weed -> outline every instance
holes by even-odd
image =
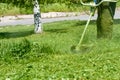
[[[23,56],[31,51],[31,46],[30,42],[26,39],[24,39],[19,43],[14,43],[14,44],[11,49],[11,54],[12,56],[22,58]]]

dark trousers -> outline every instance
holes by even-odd
[[[116,4],[116,2],[110,2],[109,6],[110,4],[110,7],[112,16],[116,15],[115,14]]]

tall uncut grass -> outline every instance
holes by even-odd
[[[82,8],[79,0],[38,0],[40,5],[41,11],[42,12],[62,12],[60,11],[64,12],[73,11],[71,12],[75,11],[74,12],[78,11],[76,12],[81,11],[86,9],[84,8],[83,10]],[[11,15],[26,14],[33,14],[33,0],[11,0],[13,1],[7,0],[1,0],[0,3],[0,15],[4,16],[5,15]],[[117,6],[118,8],[120,4],[120,1],[118,1]]]
[[[33,12],[33,1],[35,0],[11,0],[13,1],[7,0],[1,0],[0,3],[0,15],[10,15],[25,14],[32,14]],[[79,2],[76,0],[72,1],[74,0],[38,0],[39,4],[40,4],[41,10],[42,12],[57,11],[73,11],[74,9],[77,10],[75,8],[71,6],[71,8],[69,8],[69,5],[75,4]],[[72,10],[70,9],[73,8]]]

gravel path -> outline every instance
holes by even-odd
[[[89,16],[89,15],[84,14],[86,13],[71,13],[57,12],[51,12],[49,13],[43,13],[41,14],[42,18],[42,23],[48,23],[57,21],[70,20],[87,20]],[[33,15],[20,15],[16,16],[9,16],[1,17],[0,20],[0,26],[15,25],[29,25],[34,24],[34,20]],[[114,18],[116,19],[120,19],[120,9],[116,10],[116,12]],[[97,16],[96,13],[92,18],[92,20],[96,20]]]

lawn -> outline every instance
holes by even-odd
[[[10,79],[13,80],[74,80],[119,80],[120,78],[120,63],[119,65],[120,59],[120,28],[120,20],[115,20],[113,29],[114,29],[113,33],[113,37],[111,40],[105,39],[97,39],[96,36],[96,25],[95,21],[92,21],[89,26],[85,35],[85,37],[83,41],[83,44],[87,46],[92,45],[94,45],[88,49],[82,49],[81,52],[77,53],[72,52],[71,49],[72,46],[77,44],[78,43],[85,25],[87,21],[83,21],[75,20],[73,21],[64,21],[51,23],[43,24],[44,28],[44,32],[41,34],[34,34],[33,32],[34,26],[32,25],[20,26],[21,25],[16,26],[12,26],[0,27],[0,80]]]

